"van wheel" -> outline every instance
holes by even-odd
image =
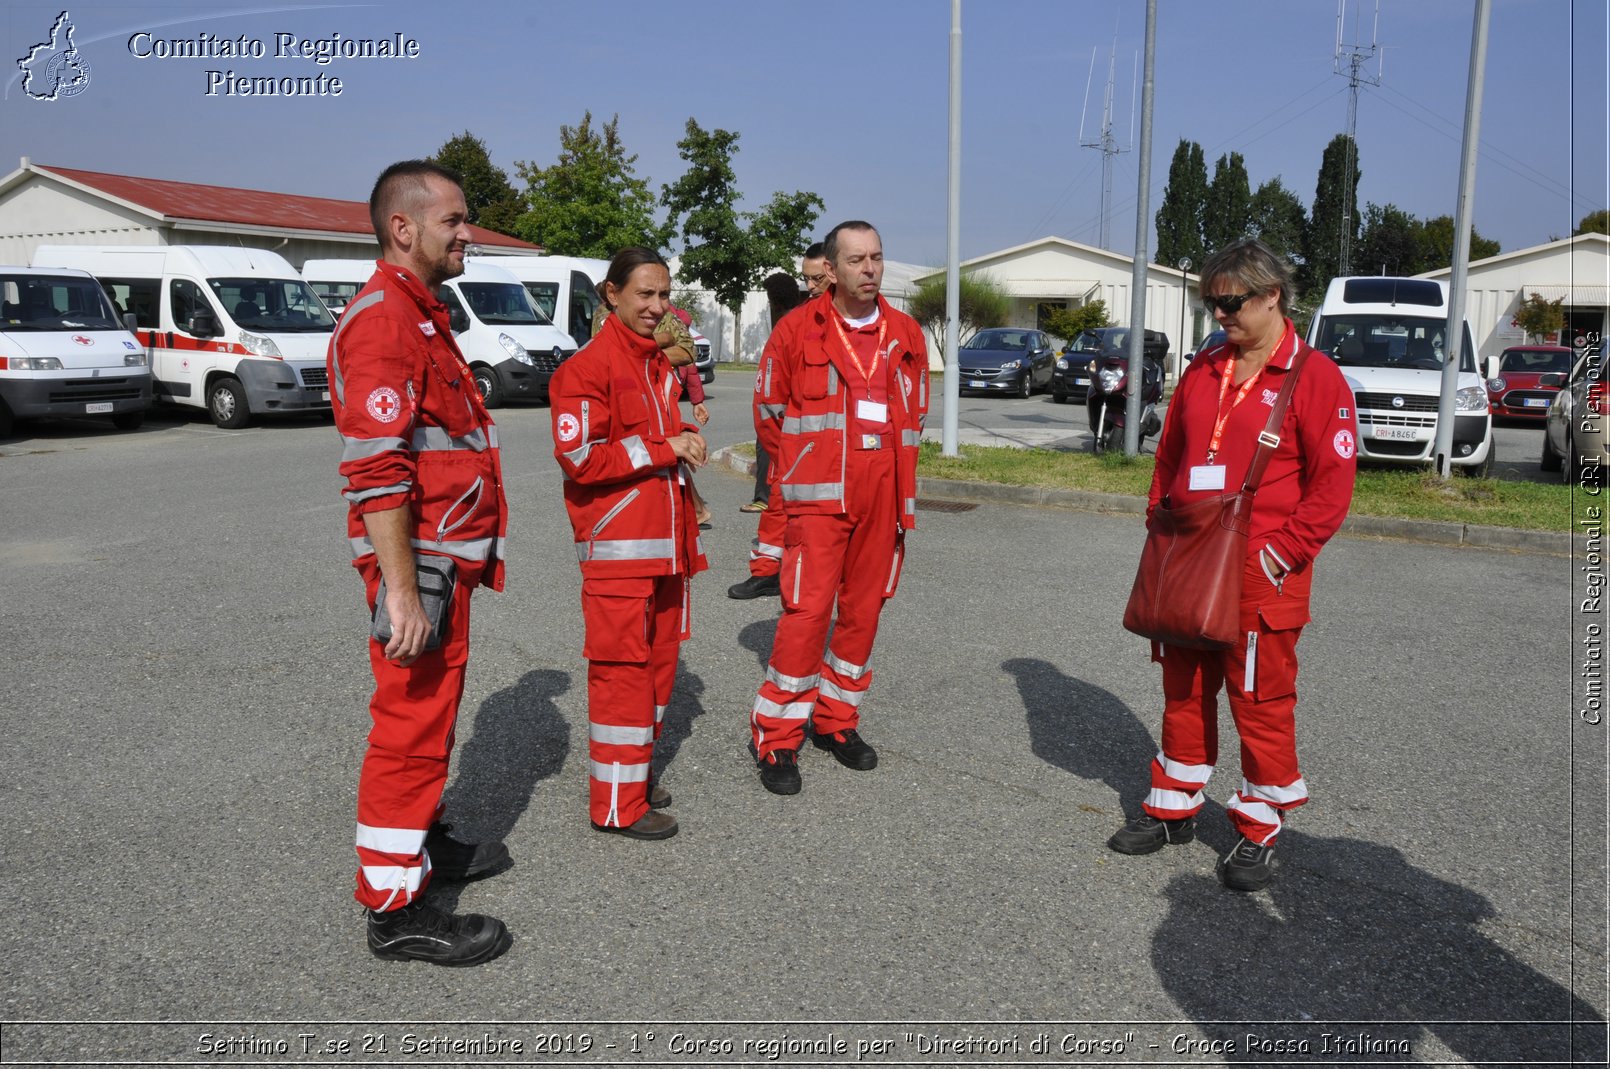
[[[115,414],[112,418],[111,422],[116,429],[124,431],[133,431],[139,429],[143,424],[145,416],[145,411],[138,411]]]
[[[473,378],[485,406],[489,409],[499,407],[502,403],[502,396],[499,388],[496,374],[491,368],[484,365],[476,365],[473,370]]]
[[[1494,454],[1496,450],[1496,441],[1489,444],[1487,456],[1479,465],[1456,467],[1455,471],[1471,478],[1486,478],[1490,476],[1494,463]]]
[[[226,376],[215,380],[209,391],[208,408],[211,417],[216,426],[222,429],[237,429],[245,427],[250,422],[251,416],[243,386],[236,378]]]
[[[14,433],[15,420],[11,411],[4,400],[0,400],[0,438],[10,437]]]
[[[1540,471],[1549,472],[1560,472],[1562,468],[1562,458],[1553,448],[1545,428],[1539,462]]]

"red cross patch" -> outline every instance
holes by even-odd
[[[366,401],[366,409],[375,420],[382,423],[389,423],[397,419],[401,412],[401,404],[399,394],[390,387],[379,387],[372,391]]]

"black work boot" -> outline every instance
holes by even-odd
[[[1220,880],[1227,889],[1246,892],[1254,892],[1264,889],[1273,877],[1272,860],[1275,848],[1273,844],[1263,845],[1243,837],[1219,862],[1217,867]]]
[[[511,863],[509,853],[503,842],[471,843],[450,837],[451,824],[438,822],[431,826],[425,840],[425,849],[430,858],[433,878],[452,881],[472,881],[496,874]]]
[[[1107,845],[1114,851],[1130,855],[1143,855],[1155,852],[1167,845],[1178,845],[1188,843],[1194,839],[1195,816],[1172,820],[1161,820],[1144,812],[1123,827],[1110,838]]]
[[[860,771],[872,770],[878,765],[878,758],[875,749],[864,741],[854,728],[828,734],[812,733],[814,746],[831,752],[840,763],[849,768]]]
[[[768,596],[780,596],[780,580],[778,575],[752,575],[747,579],[728,588],[729,599],[748,600]]]
[[[377,957],[389,960],[419,960],[450,967],[473,966],[492,960],[509,948],[513,938],[501,920],[478,914],[454,915],[441,911],[419,899],[407,906],[386,912],[367,911],[367,937],[370,950]]]
[[[788,749],[778,749],[771,752],[757,761],[761,783],[771,793],[782,795],[796,795],[801,790],[801,778],[797,763],[797,751]]]

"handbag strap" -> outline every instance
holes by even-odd
[[[1299,341],[1296,353],[1272,408],[1265,428],[1258,436],[1259,444],[1248,470],[1242,488],[1243,494],[1255,491],[1260,483],[1268,463],[1281,440],[1279,433],[1300,371],[1312,350]]]

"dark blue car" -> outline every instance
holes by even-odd
[[[1053,353],[1050,339],[1044,332],[1030,328],[992,328],[977,332],[959,349],[960,391],[965,392],[1001,393],[1027,398],[1034,392],[1049,387],[1053,368]]]

